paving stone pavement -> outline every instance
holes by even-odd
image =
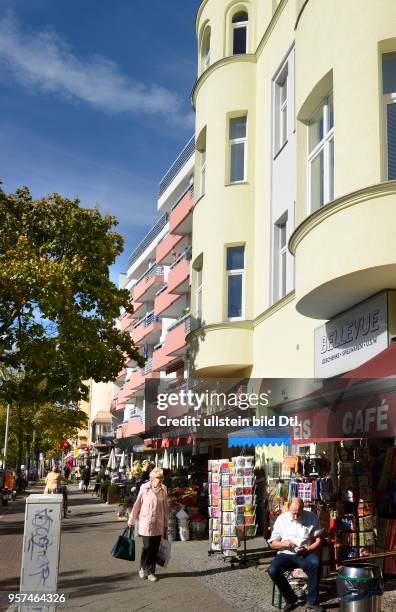
[[[71,486],[70,501],[71,513],[63,522],[59,581],[58,590],[70,594],[66,604],[57,608],[68,610],[134,612],[165,612],[257,612],[275,610],[271,605],[272,584],[266,572],[258,569],[254,559],[261,555],[263,569],[269,564],[272,554],[263,550],[263,541],[260,537],[249,542],[248,555],[252,562],[246,566],[234,567],[217,556],[208,556],[208,541],[176,542],[172,544],[172,558],[167,568],[158,568],[159,582],[151,583],[138,577],[138,561],[132,563],[112,558],[109,551],[126,524],[116,517],[116,506],[108,506],[87,493],[83,494]],[[0,589],[16,589],[19,575],[23,524],[23,502],[0,519],[0,535],[7,538],[0,537]],[[382,608],[383,612],[388,612],[396,610],[396,580],[388,582]],[[339,610],[333,582],[330,587],[322,592],[322,604],[329,610]],[[137,538],[137,561],[140,556],[141,538]]]

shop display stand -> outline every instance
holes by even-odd
[[[338,466],[339,490],[340,496],[339,509],[336,513],[336,548],[335,555],[337,563],[346,561],[350,558],[359,558],[363,559],[374,553],[376,545],[375,530],[377,525],[375,509],[372,492],[372,485],[370,475],[370,463],[366,457],[362,460],[348,461],[339,461]]]
[[[226,460],[209,461],[208,467],[209,495],[209,514],[210,518],[209,531],[209,536],[211,547],[208,552],[209,556],[218,554],[231,563],[245,565],[249,562],[246,543],[248,539],[255,536],[256,532],[255,518],[256,508],[254,466],[254,457],[235,457],[232,461]],[[238,551],[243,541],[243,551]]]
[[[235,511],[235,515],[236,531],[239,545],[243,541],[243,550],[233,562],[245,566],[251,563],[257,565],[256,559],[249,559],[247,555],[247,540],[253,538],[256,534],[256,502],[255,487],[254,460],[254,456],[242,456],[233,458]]]

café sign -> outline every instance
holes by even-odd
[[[372,297],[328,322],[315,330],[315,378],[326,378],[335,376],[356,368],[387,348],[388,344],[388,299],[387,292],[385,291]]]

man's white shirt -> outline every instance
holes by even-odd
[[[278,553],[295,554],[297,548],[304,546],[307,547],[313,542],[315,538],[321,535],[323,531],[318,516],[312,512],[304,509],[300,518],[295,521],[289,511],[282,513],[275,521],[269,542],[285,540],[291,540],[295,545],[295,550],[289,549],[279,550]]]

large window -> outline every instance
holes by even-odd
[[[246,180],[246,147],[247,125],[247,120],[246,116],[243,116],[230,119],[229,126],[229,155],[230,163],[229,182],[231,183],[242,182]]]
[[[396,180],[396,52],[383,54],[382,61],[383,87],[384,113],[385,133],[385,156],[386,180]]]
[[[205,29],[202,40],[201,55],[201,61],[202,59],[201,67],[203,73],[210,65],[210,51],[211,29],[208,25]]]
[[[274,261],[274,302],[285,296],[287,292],[287,214],[286,214],[275,223],[274,234]]]
[[[274,154],[278,153],[287,141],[288,123],[288,64],[286,63],[281,70],[275,80],[274,85],[274,95],[275,115],[274,119],[275,123],[274,128]]]
[[[248,15],[244,10],[235,14],[232,19],[232,55],[247,54],[248,27]]]
[[[322,103],[313,115],[308,126],[308,173],[309,193],[310,211],[313,212],[334,199],[334,123],[333,98],[330,94]]]
[[[228,247],[227,250],[226,264],[227,280],[227,318],[231,320],[234,319],[240,319],[244,317],[244,250],[245,252],[244,246]]]

